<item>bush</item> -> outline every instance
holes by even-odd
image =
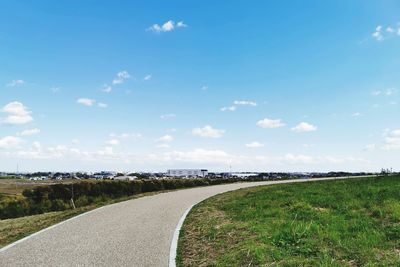
[[[44,186],[40,186],[33,189],[27,189],[23,191],[24,198],[0,203],[0,219],[13,218],[53,211],[65,210],[71,208],[70,201],[73,195],[76,207],[80,207],[95,203],[103,202],[110,199],[117,198],[126,197],[141,193],[194,187],[232,183],[240,181],[256,181],[261,179],[255,178],[244,180],[235,178],[225,179],[211,179],[205,178],[203,179],[163,179],[159,180],[151,179],[128,181],[102,181],[94,182],[82,181],[78,183],[68,184],[59,184]]]

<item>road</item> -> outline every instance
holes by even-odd
[[[280,181],[241,183],[194,188],[164,193],[113,204],[90,212],[44,231],[0,252],[0,266],[97,266],[152,266],[168,266],[171,241],[178,222],[186,210],[193,205],[216,194],[247,187],[293,182],[303,182],[307,180]]]

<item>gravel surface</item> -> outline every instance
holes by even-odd
[[[112,266],[168,266],[170,246],[174,231],[181,216],[190,206],[216,194],[247,187],[280,183],[307,181],[305,180],[292,180],[290,181],[241,183],[187,189],[144,197],[110,205],[65,222],[31,237],[7,249],[0,252],[0,266]]]

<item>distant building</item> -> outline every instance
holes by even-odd
[[[111,179],[113,180],[128,181],[132,181],[138,178],[135,176],[127,176],[123,175],[125,176],[116,176]]]
[[[169,169],[167,172],[167,176],[172,177],[206,177],[208,174],[208,170],[206,169]]]

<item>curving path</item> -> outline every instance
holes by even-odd
[[[181,217],[188,208],[197,203],[216,194],[247,187],[270,184],[308,181],[307,180],[299,180],[241,183],[188,189],[154,195],[109,205],[66,221],[60,224],[33,235],[28,238],[0,250],[0,266],[4,267],[9,266],[107,266],[168,266],[171,241],[176,227]],[[313,179],[314,180],[326,180],[331,178]]]

